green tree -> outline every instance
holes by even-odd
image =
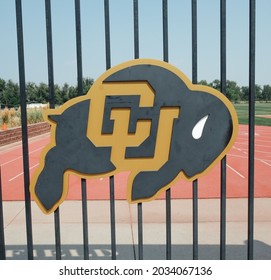
[[[233,102],[236,102],[240,100],[241,98],[241,92],[240,88],[235,81],[227,80],[226,85],[226,94],[227,98]]]
[[[260,86],[256,84],[255,87],[255,99],[259,101],[260,101],[264,100],[262,94],[262,90],[261,86]]]
[[[37,102],[38,90],[37,86],[36,84],[32,82],[28,82],[26,85],[26,89],[27,103],[32,103]]]
[[[208,82],[205,80],[201,80],[199,83],[200,85],[209,86]]]
[[[235,102],[241,99],[240,97],[241,93],[240,88],[235,81],[227,80],[226,83],[226,95],[228,99],[234,102]],[[216,79],[209,85],[211,86],[215,89],[219,91],[221,91],[221,81],[217,79]]]
[[[18,83],[14,83],[12,80],[8,80],[5,84],[5,86],[1,93],[1,103],[6,106],[11,107],[15,107],[19,106],[20,102],[19,89]]]
[[[68,90],[68,98],[71,99],[78,96],[78,92],[77,87],[71,86],[70,86]]]
[[[64,103],[69,100],[69,90],[70,86],[66,83],[62,86],[60,93],[63,104]]]
[[[6,83],[5,80],[4,80],[0,78],[0,93],[2,93],[5,88]]]
[[[249,99],[249,88],[248,86],[245,86],[241,87],[241,100],[246,101],[250,100]],[[262,89],[259,85],[255,85],[255,100],[259,100],[257,101],[263,100],[262,95]]]
[[[219,91],[221,90],[221,85],[220,80],[217,79],[213,81],[210,85],[211,86],[215,89]]]
[[[49,90],[48,85],[44,83],[40,83],[38,87],[37,88],[37,102],[40,103],[48,103],[49,101]]]
[[[4,98],[4,92],[6,84],[5,80],[4,80],[0,78],[0,105],[1,105],[0,107],[4,107],[3,103],[4,104],[5,103]]]
[[[241,89],[241,100],[244,101],[248,101],[249,97],[249,90],[248,86],[242,86]]]
[[[83,81],[83,93],[86,94],[89,90],[93,84],[94,82],[94,80],[90,78],[84,78]]]
[[[54,97],[55,103],[56,105],[60,105],[63,104],[62,92],[60,87],[58,87],[60,86],[56,84],[55,86],[54,84]]]
[[[262,96],[263,100],[267,101],[271,101],[271,86],[269,85],[264,85],[262,91]]]

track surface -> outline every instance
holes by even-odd
[[[239,131],[237,140],[233,147],[227,156],[227,197],[232,198],[247,197],[248,187],[248,126],[244,125],[239,125]],[[2,147],[0,151],[0,160],[2,176],[2,184],[3,200],[24,200],[23,163],[21,143],[10,146]],[[257,126],[255,130],[255,197],[271,197],[271,182],[270,178],[271,170],[271,127]],[[199,198],[215,198],[220,197],[220,163],[205,176],[199,179],[198,187],[199,193]],[[37,138],[29,140],[29,156],[30,178],[39,163],[40,154],[45,145],[49,142],[49,133]],[[88,199],[109,199],[109,178],[102,179],[87,180],[87,185]],[[171,188],[172,198],[192,198],[192,183],[181,180]],[[126,184],[129,173],[121,173],[115,176],[115,199],[126,199]],[[69,191],[67,199],[73,200],[77,200],[81,199],[81,195],[80,178],[71,175],[70,182]],[[162,194],[161,198],[165,197]]]

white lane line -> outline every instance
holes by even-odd
[[[262,145],[255,143],[255,146],[258,147],[263,147],[270,148],[270,145]]]
[[[17,157],[9,161],[2,164],[0,165],[2,166],[6,165],[15,161],[21,158],[22,158],[22,156],[18,156],[20,157]]]
[[[2,164],[0,165],[2,166],[6,165],[15,161],[22,158],[22,156],[18,156],[20,157],[17,157]],[[38,148],[30,152],[29,151],[29,155],[40,150],[44,148],[44,146],[39,148]]]
[[[24,174],[24,172],[22,172],[13,177],[9,179],[9,183],[10,182],[14,180],[20,176]],[[40,164],[38,162],[37,164],[29,168],[29,170],[33,169],[34,168]]]
[[[238,175],[242,178],[245,179],[245,177],[232,167],[228,164],[226,164],[228,168],[229,168]]]
[[[240,131],[239,136],[247,136],[250,134],[247,132],[241,132]],[[255,133],[254,136],[261,136],[261,134],[257,133]]]
[[[232,154],[227,154],[227,156],[230,156],[244,159],[248,159],[248,157],[247,156],[243,156]]]
[[[257,144],[257,142],[255,142],[255,147],[261,147],[270,148],[270,145],[265,145]],[[246,142],[247,143],[243,142],[235,142],[235,144],[242,145],[247,145],[248,147],[248,143]],[[269,142],[270,144],[270,141]]]
[[[239,149],[241,148],[234,147],[234,149],[235,149],[242,153],[247,155],[247,151],[246,153],[244,149]]]
[[[260,160],[261,162],[269,166],[271,166],[271,164],[270,164],[263,160]]]
[[[232,154],[227,154],[227,156],[235,157],[243,159],[248,160],[248,157],[247,156],[243,156]],[[255,157],[255,160],[257,160],[269,166],[271,166],[271,164],[266,161],[271,161],[269,160],[262,160],[261,158]]]
[[[256,139],[256,143],[259,142],[265,142],[270,143],[270,139],[268,140]]]
[[[248,159],[248,157],[246,156],[242,156],[231,154],[227,154],[227,156],[234,157],[243,158],[244,159]]]
[[[262,151],[256,150],[255,149],[255,153],[258,152],[258,153],[271,154],[271,152]]]

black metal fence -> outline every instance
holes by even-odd
[[[20,94],[22,121],[22,138],[25,204],[26,225],[27,237],[27,247],[28,259],[33,259],[33,241],[32,228],[31,205],[29,186],[30,177],[29,172],[29,159],[27,125],[26,96],[25,64],[24,47],[22,5],[21,0],[16,0],[16,13],[19,73]],[[247,259],[253,259],[254,207],[254,148],[255,84],[255,0],[250,0],[249,27],[249,147],[249,159],[248,164],[249,168],[248,187],[248,228]],[[51,13],[51,0],[45,0],[46,29],[47,41],[48,76],[50,103],[50,107],[54,108],[55,104],[54,99],[54,77],[53,54],[52,26]],[[221,186],[220,209],[220,259],[225,259],[226,255],[226,179],[226,156],[221,162]],[[226,0],[220,0],[220,56],[221,92],[226,94]],[[75,0],[76,47],[77,53],[77,69],[78,95],[83,95],[83,82],[82,59],[80,3],[80,0]],[[192,22],[192,82],[196,84],[198,79],[197,42],[197,0],[191,0]],[[88,259],[89,255],[87,193],[86,182],[83,178],[81,181],[82,195],[83,243],[84,259]],[[197,180],[192,183],[193,193],[193,259],[199,259],[198,250],[199,246],[198,235],[198,183]],[[109,181],[111,229],[111,241],[112,259],[117,259],[116,248],[116,234],[114,188],[114,177],[112,176]],[[111,68],[110,27],[110,17],[109,0],[104,0],[105,43],[106,65],[106,69]],[[171,192],[167,189],[166,194],[166,259],[172,259],[171,222]],[[164,61],[169,61],[168,34],[168,0],[162,0],[163,46],[163,57]],[[144,259],[144,246],[143,233],[144,229],[143,216],[143,206],[140,202],[137,206],[138,210],[138,255],[139,259]],[[134,58],[139,58],[139,17],[138,0],[133,0],[134,30]],[[54,212],[55,236],[55,243],[56,259],[61,259],[61,252],[62,248],[60,234],[61,227],[60,218],[60,210],[58,209]],[[4,231],[2,193],[2,187],[0,183],[0,259],[6,259],[6,251]]]

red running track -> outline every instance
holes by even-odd
[[[232,198],[247,197],[248,189],[248,126],[244,125],[239,125],[239,130],[238,137],[233,147],[227,155],[227,197]],[[2,182],[3,200],[24,200],[23,165],[21,144],[14,144],[16,145],[2,147],[0,151],[0,160],[2,175]],[[255,197],[271,197],[271,184],[270,180],[271,168],[271,127],[257,126],[255,130]],[[220,164],[218,164],[206,175],[200,179],[198,184],[199,198],[218,198],[220,195]],[[49,143],[49,133],[37,138],[29,140],[29,155],[30,177],[39,163],[40,153],[46,144]],[[102,179],[97,179],[87,180],[87,187],[88,199],[109,199],[109,178]],[[177,184],[171,187],[172,198],[192,198],[192,183],[180,180]],[[129,173],[121,173],[115,176],[115,199],[126,199],[126,184]],[[81,195],[80,178],[75,176],[71,176],[68,196],[67,199],[72,200],[81,200]],[[161,198],[165,197],[162,194]]]

